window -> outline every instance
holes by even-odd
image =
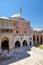
[[[26,34],[26,31],[23,32]]]
[[[25,22],[24,25],[25,28],[27,26]]]
[[[30,40],[32,39],[31,37]]]
[[[1,32],[5,33],[3,32],[7,32],[10,33],[8,32],[12,33],[13,31],[13,29],[1,29]]]
[[[18,34],[18,30],[17,29],[16,34]]]
[[[8,21],[6,24],[6,27],[8,27]]]
[[[2,33],[5,32],[5,29],[2,29],[1,33],[2,31]]]
[[[9,28],[12,29],[13,28],[13,24],[11,23],[9,23]]]
[[[4,22],[2,22],[2,28],[4,26]]]
[[[32,44],[30,40],[30,42],[30,47]]]
[[[13,29],[11,29],[11,32],[13,32]]]
[[[19,24],[16,24],[17,29],[19,26]]]

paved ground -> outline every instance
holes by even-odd
[[[0,65],[43,65],[43,50],[41,50],[35,47],[32,47],[30,50],[29,47],[23,47],[21,48],[17,48],[13,51],[14,55],[11,59],[4,61],[0,62]]]

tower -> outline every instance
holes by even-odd
[[[22,7],[20,7],[20,14],[22,17]]]

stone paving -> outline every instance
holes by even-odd
[[[43,50],[40,50],[40,49],[36,47],[32,47],[31,49],[28,47],[24,47],[20,48],[16,48],[12,53],[13,53],[13,57],[10,59],[5,61],[1,61],[0,64],[1,65],[43,65]]]

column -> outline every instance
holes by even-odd
[[[20,44],[21,48],[23,46],[21,41]]]
[[[40,43],[40,34],[39,36],[39,45]]]
[[[35,42],[37,45],[37,34],[35,37]]]

